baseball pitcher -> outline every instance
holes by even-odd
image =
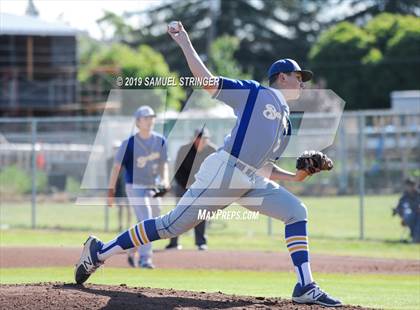
[[[84,283],[93,272],[114,254],[129,250],[139,244],[148,244],[153,241],[177,236],[201,223],[197,216],[200,209],[212,212],[228,207],[231,203],[257,199],[258,203],[242,203],[244,207],[285,222],[285,240],[297,277],[297,283],[292,294],[292,300],[298,303],[317,304],[328,306],[340,306],[341,302],[327,294],[314,282],[310,267],[307,228],[307,211],[305,206],[298,198],[274,181],[302,182],[311,174],[332,169],[332,161],[321,152],[306,152],[298,159],[296,172],[289,172],[274,164],[280,157],[290,139],[291,129],[288,101],[298,99],[305,82],[309,81],[313,75],[311,71],[302,70],[293,59],[281,59],[273,63],[268,71],[270,86],[266,87],[253,80],[239,80],[223,77],[215,78],[203,63],[191,43],[188,35],[180,22],[168,25],[168,33],[183,51],[189,67],[194,77],[202,79],[217,79],[216,85],[204,85],[203,88],[214,98],[232,107],[237,118],[235,125],[219,150],[206,158],[195,177],[195,181],[180,200],[175,208],[167,214],[157,218],[141,221],[109,242],[104,243],[94,236],[90,236],[85,243],[83,251],[75,270],[75,279],[77,283]]]

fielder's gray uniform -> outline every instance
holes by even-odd
[[[159,167],[167,161],[167,152],[166,141],[164,137],[154,132],[151,135],[148,139],[142,139],[137,135],[132,136],[128,139],[123,141],[116,155],[115,162],[125,166],[126,191],[129,202],[135,212],[138,221],[149,219],[160,215],[160,198],[152,198],[154,193],[151,189],[159,183]],[[138,251],[142,262],[148,261],[152,256],[152,243],[139,246]]]

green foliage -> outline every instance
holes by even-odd
[[[383,55],[382,59],[372,66],[370,76],[374,77],[380,75],[382,79],[374,79],[372,88],[376,90],[373,97],[375,101],[387,103],[389,99],[389,93],[394,90],[403,90],[418,89],[420,82],[420,77],[418,73],[420,69],[420,18],[409,16],[394,15],[392,22],[389,14],[381,14],[371,21],[370,27],[371,31],[378,34],[376,45],[380,48]],[[375,26],[382,24],[383,28],[376,27]]]
[[[394,36],[398,28],[398,20],[400,16],[394,14],[384,13],[379,15],[375,18],[371,20],[366,24],[365,29],[366,31],[374,36],[376,45],[381,51],[385,50],[389,38]]]
[[[163,54],[170,65],[171,69],[176,70],[181,75],[190,75],[189,69],[179,48],[170,38],[166,32],[166,24],[172,20],[181,20],[189,33],[194,46],[199,54],[203,56],[209,56],[211,39],[226,35],[239,38],[240,42],[240,47],[235,54],[235,58],[245,71],[251,73],[256,80],[265,78],[268,67],[274,61],[283,57],[292,57],[301,62],[305,60],[310,46],[310,40],[318,33],[322,23],[318,17],[325,4],[324,0],[314,0],[310,1],[294,0],[283,1],[273,0],[258,1],[250,0],[222,1],[208,1],[184,0],[182,1],[164,1],[145,12],[133,13],[128,14],[139,17],[140,25],[129,34],[124,36],[124,41],[133,46],[137,46],[141,42],[152,46]],[[213,19],[210,23],[209,15]],[[143,17],[147,15],[147,20]]]
[[[23,194],[29,192],[31,189],[31,181],[25,171],[14,165],[8,166],[3,168],[0,173],[0,193],[7,194]]]
[[[367,64],[367,65],[371,64],[375,64],[379,63],[382,59],[383,56],[380,50],[376,48],[373,48],[369,50],[369,51],[361,60],[362,64]]]
[[[111,39],[115,42],[119,42],[123,40],[129,36],[133,29],[130,25],[126,23],[125,19],[121,16],[109,11],[105,11],[103,16],[97,20],[97,22],[100,28],[102,33],[102,37],[105,39]]]
[[[394,90],[417,89],[420,84],[420,77],[418,73],[420,69],[420,18],[415,17],[384,13],[377,16],[371,20],[362,28],[356,25],[345,22],[340,23],[330,28],[322,34],[312,48],[309,54],[313,69],[319,77],[324,78],[327,82],[328,87],[337,92],[347,102],[346,109],[361,109],[384,108],[389,106],[389,93]]]
[[[237,61],[234,57],[235,52],[239,49],[240,43],[239,38],[231,36],[225,35],[215,40],[212,44],[210,50],[210,66],[213,72],[218,75],[237,78],[246,79],[250,78],[250,74],[244,74],[240,66]]]
[[[355,58],[359,58],[366,54],[374,40],[371,36],[357,26],[347,22],[342,22],[324,32],[320,37],[317,42],[311,50],[309,56],[312,60],[337,61],[347,60]]]
[[[83,73],[87,73],[86,70],[83,70],[85,65],[89,63],[90,59],[104,47],[104,43],[102,43],[86,35],[81,35],[77,37],[77,43],[78,61],[80,65],[78,72],[78,80],[83,81],[87,79],[87,76],[81,75],[81,71]]]
[[[48,184],[48,179],[47,174],[43,171],[37,171],[36,174],[36,186],[37,192],[46,192]]]
[[[72,177],[67,177],[66,182],[66,187],[65,191],[70,194],[78,194],[80,191],[80,182],[75,179]]]
[[[0,194],[19,195],[30,193],[32,188],[31,178],[30,175],[20,168],[15,165],[11,165],[4,168],[0,171]],[[46,173],[42,171],[37,171],[36,176],[36,188],[38,192],[45,192],[47,188],[47,184],[48,182]]]
[[[135,49],[131,48],[127,45],[119,43],[115,43],[109,46],[100,48],[91,58],[89,62],[80,71],[79,78],[82,83],[89,84],[101,84],[103,89],[110,89],[114,83],[116,76],[129,77],[142,77],[166,77],[173,76],[178,77],[175,73],[171,72],[162,55],[147,45],[140,45]],[[185,97],[185,93],[181,87],[176,86],[174,87],[168,87],[168,97],[162,98],[161,102],[165,103],[166,98],[169,107],[176,109],[180,108],[180,103]],[[133,88],[137,89],[143,87],[136,85],[123,88]]]
[[[312,63],[311,67],[318,77],[324,77],[327,81],[327,86],[333,90],[347,102],[347,108],[357,109],[369,105],[369,100],[365,92],[361,91],[365,86],[366,82],[365,77],[366,71],[363,65],[363,58],[369,53],[375,39],[362,29],[348,22],[342,22],[331,28],[322,34],[311,50],[309,57]]]

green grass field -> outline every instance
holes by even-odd
[[[362,241],[350,239],[311,238],[310,243],[311,252],[320,254],[343,255],[385,258],[408,259],[420,259],[420,245],[392,242],[370,241]],[[80,232],[76,231],[28,230],[14,229],[0,231],[0,242],[1,246],[49,246],[57,247],[70,246],[80,246],[87,238],[88,232],[84,231]],[[235,249],[240,250],[273,251],[286,252],[284,240],[279,236],[234,236],[219,234],[210,232],[208,237],[209,241],[209,245],[210,249],[229,250]],[[185,249],[194,249],[194,240],[192,234],[188,233],[181,238],[180,240]],[[90,232],[105,240],[110,240],[115,237],[116,233],[106,233],[98,231]],[[160,240],[154,243],[154,249],[164,248],[168,241],[166,240]]]
[[[343,196],[341,197],[303,197],[302,200],[308,207],[310,223],[309,228],[312,237],[345,238],[359,238],[359,204],[357,196]],[[104,230],[104,206],[81,206],[70,203],[38,203],[37,210],[37,228],[59,228],[77,230]],[[403,233],[397,218],[391,217],[391,209],[397,204],[398,196],[394,195],[386,196],[366,196],[365,211],[365,238],[373,240],[399,240]],[[23,228],[29,228],[31,224],[31,208],[29,203],[6,203],[2,202],[0,206],[0,227]],[[214,230],[222,234],[249,235],[267,234],[267,218],[261,215],[257,221],[223,221],[215,224]],[[110,229],[117,229],[117,223],[116,208],[111,208],[110,213]],[[274,220],[273,231],[276,235],[283,235],[283,223]],[[174,205],[165,206],[163,212],[170,210]],[[234,205],[228,208],[235,208]]]
[[[359,219],[358,198],[354,196],[325,198],[306,197],[302,198],[308,208],[309,217],[310,246],[313,252],[328,254],[394,258],[420,259],[420,245],[409,244],[400,242],[402,236],[407,236],[407,232],[401,227],[398,219],[391,216],[391,210],[399,197],[393,196],[370,196],[366,197],[365,228],[365,234],[366,240],[362,242],[358,239],[359,235]],[[37,223],[41,230],[30,230],[30,206],[23,204],[6,204],[2,203],[0,209],[0,227],[10,227],[0,231],[0,246],[79,246],[86,238],[89,233],[93,233],[105,240],[112,239],[116,234],[117,221],[116,208],[110,209],[110,227],[113,231],[109,233],[103,232],[104,224],[104,207],[96,206],[79,206],[72,204],[39,204],[37,212]],[[259,219],[254,221],[214,221],[208,226],[209,246],[214,249],[227,249],[273,251],[285,251],[283,236],[284,224],[278,221],[273,221],[272,236],[268,235],[267,217],[260,215]],[[181,240],[185,248],[193,248],[192,232],[188,232]],[[160,241],[156,243],[156,248],[163,247],[167,241]],[[240,208],[231,205],[231,209]],[[50,231],[55,228],[62,229]],[[171,207],[167,206],[165,211]]]
[[[205,270],[137,270],[121,268],[101,268],[89,281],[93,283],[115,285],[124,283],[130,286],[138,286],[168,288],[197,291],[215,292],[220,291],[230,294],[290,298],[295,281],[295,274],[283,272],[220,271],[216,270],[211,271]],[[371,307],[387,309],[417,309],[420,304],[420,279],[416,276],[384,275],[330,274],[315,273],[315,277],[320,285],[329,292],[342,299],[346,304],[361,305]],[[24,283],[54,281],[69,282],[73,275],[73,268],[21,268],[19,269],[0,269],[0,275],[1,283]]]
[[[397,202],[398,196],[367,196],[366,200],[365,219],[365,241],[359,240],[359,213],[357,197],[339,197],[325,198],[307,197],[303,198],[309,212],[310,249],[314,253],[420,260],[420,245],[411,244],[400,242],[402,237],[407,237],[407,232],[401,227],[398,219],[391,217],[391,209]],[[105,241],[115,237],[117,224],[116,208],[110,210],[110,232],[104,232],[104,207],[92,206],[79,206],[72,204],[39,204],[37,212],[37,222],[40,229],[30,230],[30,204],[2,204],[0,208],[0,246],[81,246],[88,234],[93,233]],[[235,271],[159,270],[150,271],[104,268],[92,277],[92,283],[115,284],[125,283],[132,286],[144,286],[203,291],[221,291],[225,293],[261,296],[277,296],[289,298],[295,279],[294,274],[288,273]],[[327,290],[333,294],[342,298],[346,303],[388,309],[418,309],[420,305],[420,277],[416,275],[344,274],[314,274],[317,281]],[[273,220],[271,237],[267,232],[267,218],[260,215],[259,219],[254,221],[213,221],[207,230],[210,249],[228,249],[266,251],[286,251],[283,236],[284,227],[282,223]],[[0,268],[0,283],[20,283],[48,281],[72,282],[73,270],[69,268]],[[192,232],[182,235],[181,242],[186,249],[194,248]],[[163,248],[168,241],[162,240],[154,244],[154,248]]]

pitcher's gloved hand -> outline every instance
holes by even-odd
[[[319,151],[315,151],[305,151],[302,155],[297,158],[296,167],[297,170],[302,170],[306,171],[308,175],[314,174],[324,170],[331,170],[333,167],[333,162],[328,156],[323,153]]]

